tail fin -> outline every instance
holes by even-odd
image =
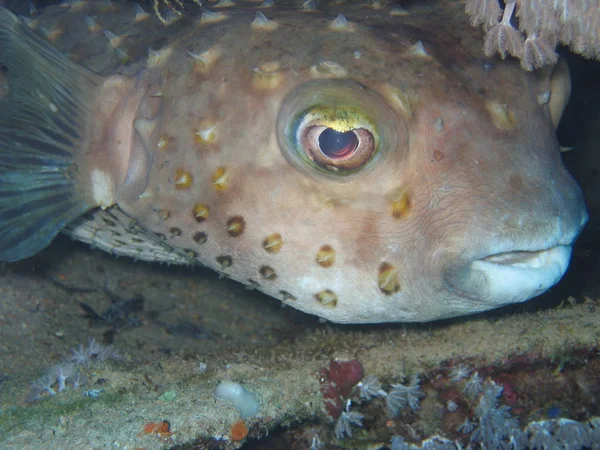
[[[0,7],[0,65],[4,70],[4,95],[0,92],[0,261],[16,261],[33,255],[48,245],[64,226],[91,208],[78,189],[78,169],[74,163],[74,154],[81,146],[81,139],[89,113],[85,103],[101,82],[102,77],[76,64],[36,35],[8,10]]]

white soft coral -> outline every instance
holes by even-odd
[[[503,59],[508,55],[514,56],[520,58],[523,51],[523,36],[510,22],[516,6],[516,1],[510,1],[505,6],[502,17],[502,20],[491,28],[486,35],[484,45],[484,52],[489,58],[498,52]]]
[[[557,60],[556,45],[560,42],[569,47],[574,52],[588,58],[600,59],[600,8],[596,0],[467,0],[465,10],[471,18],[471,23],[475,26],[480,26],[487,32],[484,45],[484,53],[489,57],[497,53],[504,58],[509,55],[516,57],[521,60],[521,66],[528,71],[547,65],[555,64]],[[504,9],[500,9],[503,3]]]

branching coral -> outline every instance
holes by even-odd
[[[600,59],[600,3],[596,0],[466,0],[466,12],[470,15],[473,26],[481,26],[486,32],[484,50],[488,56],[498,53],[504,58],[509,54],[520,59],[522,67],[528,71],[556,62],[557,56],[554,50],[559,43],[566,45],[574,52],[588,58]]]

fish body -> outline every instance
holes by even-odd
[[[580,190],[562,164],[555,130],[569,95],[568,70],[564,64],[533,73],[524,73],[514,61],[486,60],[480,47],[481,33],[469,27],[458,2],[441,1],[406,11],[389,6],[321,2],[318,10],[295,3],[223,2],[168,18],[164,24],[138,7],[114,2],[82,1],[48,9],[24,23],[5,10],[0,11],[0,61],[6,68],[0,107],[0,258],[9,262],[28,257],[45,247],[60,230],[113,253],[148,260],[205,265],[306,312],[340,323],[428,321],[478,312],[537,296],[557,282],[567,269],[572,245],[588,217]]]

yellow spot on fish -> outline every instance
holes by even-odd
[[[431,55],[427,52],[422,42],[423,41],[418,40],[414,45],[409,48],[408,53],[409,55],[417,58],[426,59],[432,59]]]
[[[507,104],[500,103],[495,101],[486,101],[485,106],[490,116],[496,127],[502,130],[509,130],[515,127],[517,122],[514,114],[509,108]]]
[[[147,20],[150,16],[150,14],[143,10],[143,8],[138,4],[134,4],[135,17],[134,21],[137,23]]]
[[[346,68],[341,65],[337,63],[332,61],[325,60],[317,63],[311,66],[310,71],[312,77],[319,79],[331,79],[344,78],[348,76],[348,72]]]
[[[239,236],[243,233],[246,224],[245,219],[241,216],[235,216],[228,219],[227,224],[227,232],[230,236],[235,237]]]
[[[201,144],[215,144],[218,140],[218,136],[216,120],[212,118],[208,118],[201,121],[199,127],[194,130],[194,139],[196,143]]]
[[[88,32],[92,34],[97,33],[102,29],[92,17],[86,16],[84,19]]]
[[[399,276],[397,268],[389,263],[384,262],[379,266],[378,279],[378,285],[380,289],[383,293],[387,295],[391,295],[399,291],[401,287],[399,280]]]
[[[120,36],[108,30],[103,30],[104,36],[108,39],[111,46],[114,49],[119,48],[122,43],[123,39],[122,36]]]
[[[348,22],[345,16],[340,13],[330,24],[328,27],[331,30],[341,32],[350,32],[354,31],[354,26]]]
[[[199,203],[194,205],[193,212],[194,219],[198,222],[202,222],[206,220],[209,216],[209,208],[206,204],[202,203]]]
[[[264,0],[259,6],[258,4],[258,8],[271,8],[275,5],[274,4],[273,0]]]
[[[72,12],[80,11],[84,8],[83,7],[89,2],[80,0],[78,1],[73,1],[69,2],[69,10]]]
[[[267,90],[276,88],[280,84],[283,79],[283,73],[280,69],[280,63],[276,61],[270,61],[254,69],[253,84],[254,87],[260,90]]]
[[[225,256],[220,256],[216,258],[216,261],[220,264],[221,268],[221,269],[225,269],[231,266],[233,263],[232,257],[227,255],[223,255]]]
[[[127,51],[121,48],[117,48],[114,50],[121,64],[125,64],[130,60],[130,56],[127,52]]]
[[[256,12],[256,16],[254,20],[251,24],[252,30],[257,31],[263,31],[270,32],[275,30],[279,27],[278,23],[272,20],[267,19],[265,15],[260,12]]]
[[[392,217],[398,219],[406,217],[409,213],[411,209],[411,199],[408,190],[404,188],[399,188],[391,197],[390,201],[391,213]]]
[[[166,150],[173,141],[174,139],[173,137],[169,136],[165,133],[160,138],[157,144],[157,147],[161,150]]]
[[[316,300],[322,305],[329,308],[335,308],[337,305],[338,299],[336,294],[332,290],[327,289],[319,292],[315,295]]]
[[[182,15],[179,11],[175,10],[172,10],[167,13],[167,17],[165,19],[164,17],[164,22],[163,22],[165,26],[169,26],[175,23],[179,20],[181,19]]]
[[[318,9],[313,0],[305,0],[302,6],[302,10],[304,11],[311,12],[318,11]]]
[[[402,7],[398,5],[394,5],[391,10],[390,13],[391,16],[406,16],[410,14]]]
[[[320,247],[320,248],[317,254],[316,259],[317,263],[323,267],[327,268],[332,266],[335,262],[336,257],[336,253],[332,246],[328,245],[324,245]]]
[[[193,181],[193,177],[191,173],[182,168],[176,169],[175,178],[175,188],[179,190],[188,190],[191,186]]]
[[[210,24],[222,21],[228,18],[229,17],[225,14],[221,12],[214,12],[206,10],[203,11],[199,24],[202,25]]]
[[[40,27],[39,30],[46,39],[51,42],[54,42],[64,33],[64,29],[60,27],[56,27],[52,29],[47,29],[43,27]]]
[[[268,266],[262,266],[259,270],[259,272],[262,278],[268,280],[273,280],[277,278],[276,272],[275,271],[272,267]]]
[[[232,7],[236,5],[234,1],[232,0],[220,0],[220,1],[212,7],[217,8],[225,8]]]
[[[408,119],[412,117],[412,109],[411,100],[408,95],[398,88],[389,84],[385,84],[382,90],[384,95],[392,106],[399,111]]]
[[[148,68],[155,68],[164,66],[167,61],[171,55],[173,50],[172,47],[166,47],[159,50],[154,50],[150,48],[148,50],[148,60],[147,64]]]
[[[100,13],[105,13],[112,12],[116,9],[116,5],[110,2],[108,2],[104,1],[100,9]]]
[[[294,296],[290,293],[284,290],[281,290],[280,293],[282,296],[282,301],[287,302],[292,302],[296,301],[296,297]]]
[[[170,211],[166,209],[163,208],[158,211],[158,215],[160,220],[165,221],[170,218]]]
[[[278,233],[274,233],[264,238],[262,245],[265,251],[269,253],[278,253],[282,247],[284,242],[282,236]]]
[[[222,54],[221,48],[215,45],[204,52],[200,54],[197,54],[192,52],[188,52],[188,55],[194,59],[194,70],[199,73],[205,74],[211,69]]]
[[[30,18],[22,16],[21,19],[30,29],[34,29],[34,30],[38,27],[39,23],[39,20],[34,20]]]
[[[195,259],[198,258],[198,253],[190,249],[184,249],[185,252],[187,257],[191,259]]]
[[[192,239],[198,244],[203,244],[207,241],[208,237],[208,236],[206,232],[197,232],[193,235]]]
[[[224,167],[220,165],[213,173],[211,177],[212,181],[212,185],[214,189],[219,191],[226,190],[229,184],[229,174],[228,170]]]

